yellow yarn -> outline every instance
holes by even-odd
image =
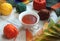
[[[0,14],[1,14],[1,7],[0,7]],[[1,5],[0,5],[1,6]]]
[[[0,15],[1,13],[1,4],[6,2],[6,0],[0,0]]]
[[[7,1],[5,0],[0,0],[0,4],[4,3],[5,2]]]
[[[12,11],[12,5],[8,3],[5,3],[1,4],[1,14],[4,15],[9,15]]]

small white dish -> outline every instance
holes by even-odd
[[[38,23],[40,19],[38,14],[36,12],[32,11],[26,11],[19,14],[19,20],[23,27],[26,29],[26,28],[30,30],[32,29],[33,30],[34,29],[35,31],[34,25],[35,27]],[[27,24],[22,21],[22,18],[26,15],[34,15],[37,19],[37,21],[33,24]]]
[[[40,18],[39,17],[39,16],[36,12],[32,11],[26,11],[24,12],[23,12],[19,14],[19,18],[20,22],[24,25],[34,25],[38,23]],[[30,14],[28,15],[34,15],[37,19],[36,23],[32,24],[26,24],[22,22],[22,18],[26,15]]]

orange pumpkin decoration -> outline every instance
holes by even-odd
[[[11,24],[7,24],[4,28],[3,33],[4,31],[4,36],[5,34],[6,38],[10,39],[16,37],[18,33],[18,31],[16,27]]]

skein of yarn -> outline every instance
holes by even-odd
[[[1,10],[1,14],[6,16],[11,14],[13,8],[11,4],[9,3],[2,3],[0,7],[1,8],[0,12]]]
[[[34,0],[33,3],[33,8],[38,11],[42,9],[45,9],[46,7],[46,0]]]
[[[4,36],[5,34],[6,38],[10,39],[16,37],[18,33],[18,31],[16,27],[11,24],[7,24],[4,28],[3,33],[4,31]]]

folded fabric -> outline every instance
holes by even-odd
[[[60,16],[60,8],[59,8],[55,10],[58,17]]]
[[[60,8],[60,3],[59,2],[54,5],[50,7],[53,8],[55,10],[59,8]]]
[[[45,5],[48,7],[50,7],[55,4],[58,3],[59,0],[46,0],[47,4]]]

